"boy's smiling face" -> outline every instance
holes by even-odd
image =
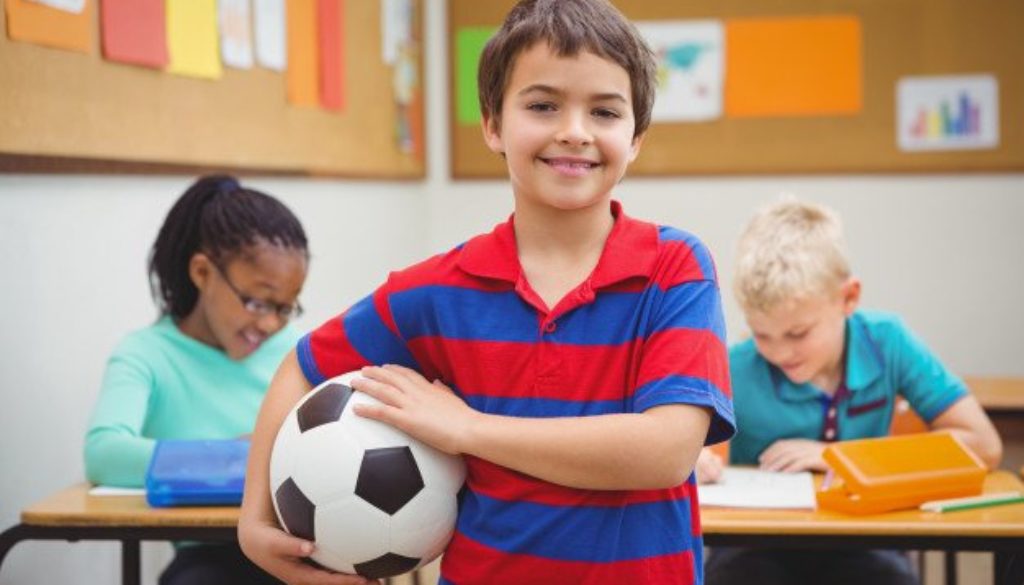
[[[517,57],[504,94],[500,119],[484,119],[484,137],[491,150],[505,155],[518,205],[538,205],[560,210],[573,210],[606,203],[612,191],[638,153],[642,137],[634,138],[634,120],[630,80],[626,70],[614,62],[585,51],[573,57],[560,57],[544,42],[539,42],[524,51]]]

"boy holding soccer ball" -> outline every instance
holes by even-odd
[[[510,220],[452,250],[394,274],[371,295],[305,337],[277,371],[257,423],[239,531],[242,548],[258,565],[287,582],[356,583],[351,577],[320,572],[302,562],[312,545],[282,533],[274,519],[267,478],[267,462],[275,430],[289,410],[313,384],[346,371],[365,368],[352,386],[384,403],[358,409],[357,414],[388,423],[438,449],[465,457],[468,471],[456,532],[441,562],[441,584],[469,585],[606,583],[687,584],[700,582],[702,547],[692,468],[702,445],[727,439],[734,432],[720,295],[710,254],[697,237],[628,217],[611,194],[638,153],[651,115],[655,83],[654,57],[633,26],[605,0],[524,0],[514,7],[481,56],[479,82],[485,142],[508,163],[515,208]]]

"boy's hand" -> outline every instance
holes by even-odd
[[[414,370],[396,365],[366,366],[361,372],[362,378],[357,378],[351,383],[354,389],[364,392],[380,401],[382,405],[356,405],[355,410],[356,414],[388,424],[444,452],[457,455],[462,453],[461,446],[477,413],[440,381],[430,382]]]
[[[238,534],[241,547],[247,556],[265,571],[289,585],[358,585],[379,584],[379,581],[371,581],[359,576],[336,573],[307,564],[305,559],[311,555],[314,549],[313,543],[287,534],[276,526],[253,520],[249,520],[240,517]]]
[[[694,469],[697,481],[700,484],[716,483],[721,477],[724,467],[724,463],[721,457],[716,453],[710,449],[705,447],[700,452]]]
[[[829,470],[822,457],[825,443],[804,439],[784,439],[775,442],[759,456],[760,468],[767,471],[795,472],[811,470],[823,472]]]

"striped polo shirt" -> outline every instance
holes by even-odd
[[[610,205],[616,220],[594,272],[550,310],[528,284],[518,260],[512,219],[450,251],[393,274],[378,290],[300,340],[298,351],[301,367],[312,384],[368,364],[401,364],[418,370],[429,379],[441,379],[478,412],[521,417],[575,417],[640,412],[664,404],[689,404],[707,408],[713,416],[706,444],[726,440],[735,432],[720,295],[712,259],[704,245],[689,233],[628,218],[614,201]],[[442,562],[442,585],[521,585],[533,583],[609,583],[688,584],[702,582],[702,542],[694,476],[674,488],[651,490],[586,490],[560,486],[467,455],[467,478],[455,534]]]

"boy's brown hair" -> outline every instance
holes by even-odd
[[[501,116],[504,93],[516,59],[520,53],[539,42],[546,42],[557,55],[564,57],[576,56],[582,51],[587,51],[617,64],[627,71],[631,82],[632,104],[635,122],[634,137],[640,136],[649,126],[656,90],[656,65],[653,54],[636,29],[615,7],[605,0],[521,0],[508,14],[502,26],[485,46],[478,66],[478,94],[482,113],[497,124]]]

